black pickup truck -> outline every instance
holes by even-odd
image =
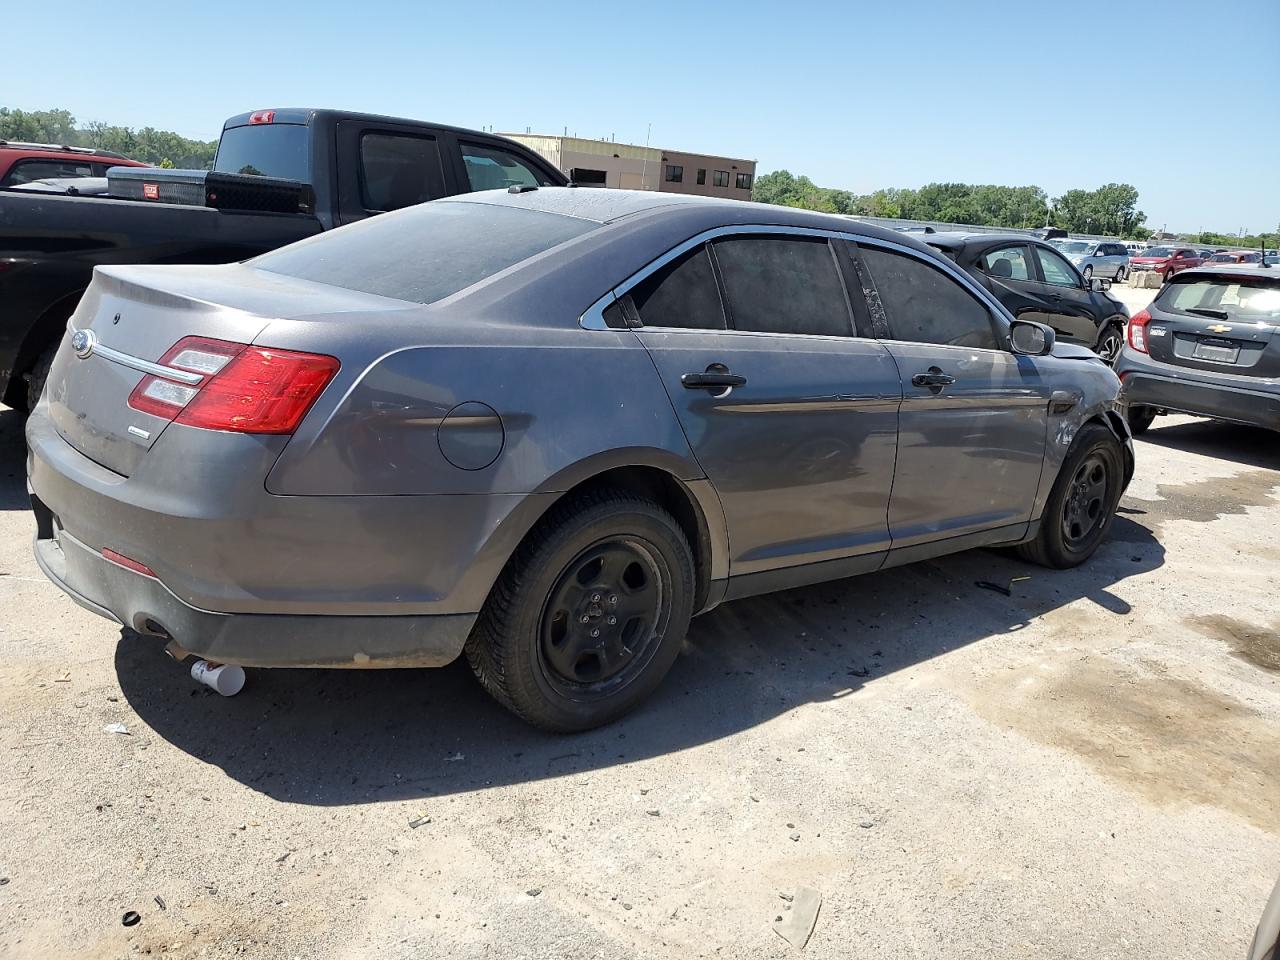
[[[116,171],[125,190],[110,189],[107,196],[77,196],[0,190],[0,402],[28,410],[41,391],[51,357],[96,265],[142,263],[220,263],[238,261],[329,229],[379,213],[453,194],[518,185],[565,185],[567,179],[544,159],[518,143],[486,133],[410,120],[317,109],[274,109],[242,114],[225,122],[211,173],[135,168]],[[297,184],[299,200],[290,212],[280,212],[281,184]],[[172,203],[173,188],[194,186],[202,203]],[[247,176],[261,178],[266,204],[243,186]],[[240,182],[217,201],[214,183]],[[209,176],[208,193],[198,185]]]

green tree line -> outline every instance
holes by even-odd
[[[844,214],[1022,228],[1042,227],[1048,224],[1074,232],[1145,240],[1152,233],[1144,225],[1146,215],[1137,208],[1138,192],[1132,185],[1111,183],[1092,190],[1073,189],[1052,200],[1039,186],[976,185],[960,183],[932,183],[917,189],[884,188],[862,196],[844,190],[818,187],[809,178],[781,170],[758,177],[753,190],[753,200]]]
[[[205,170],[211,166],[218,141],[200,141],[188,139],[173,132],[146,127],[139,130],[93,121],[81,125],[69,111],[59,109],[30,111],[0,107],[0,139],[88,147],[113,151],[130,158],[160,166]]]

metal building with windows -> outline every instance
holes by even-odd
[[[502,135],[519,142],[540,154],[581,186],[649,190],[750,200],[757,163],[753,160],[691,153],[615,142],[566,136],[507,133]]]

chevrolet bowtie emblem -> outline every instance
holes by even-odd
[[[76,355],[82,359],[86,358],[92,354],[96,342],[96,338],[92,332],[87,330],[79,330],[74,333],[71,339],[71,346]]]
[[[1208,327],[1207,330],[1213,333],[1224,333],[1229,332],[1232,328],[1231,326],[1223,324],[1216,324]]]

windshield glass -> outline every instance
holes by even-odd
[[[262,176],[310,183],[308,127],[297,124],[269,124],[265,123],[228,128],[222,133],[213,169],[220,172]]]
[[[1172,256],[1172,248],[1164,247],[1153,247],[1147,249],[1142,256],[1151,257],[1167,257]]]
[[[1209,258],[1209,262],[1234,262],[1236,258],[1232,255],[1228,254],[1216,254]]]
[[[1077,242],[1065,242],[1060,245],[1059,249],[1063,252],[1069,255],[1075,255],[1084,253],[1091,249],[1091,244],[1075,241]]]
[[[1228,319],[1253,322],[1261,321],[1274,322],[1280,320],[1280,282],[1266,278],[1230,280],[1223,278],[1207,278],[1193,282],[1175,283],[1166,288],[1166,294],[1158,298],[1162,308],[1188,313],[1193,310],[1208,310],[1226,313]]]
[[[312,281],[425,305],[443,299],[522,261],[596,228],[597,222],[487,203],[436,201],[377,216],[299,242],[247,261],[252,267]]]

